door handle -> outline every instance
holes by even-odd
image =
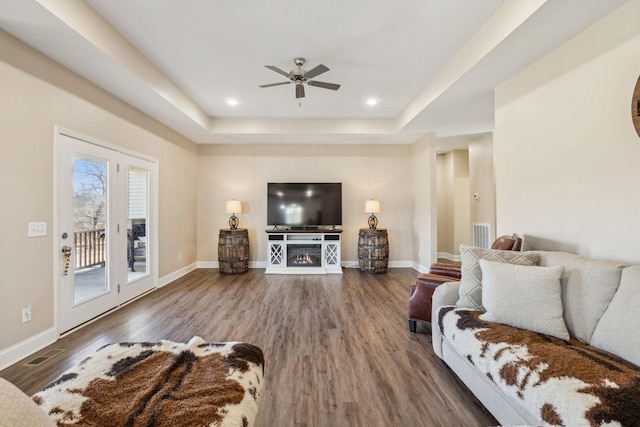
[[[61,251],[64,257],[65,263],[63,271],[64,276],[68,275],[68,271],[70,262],[70,258],[72,250],[71,246],[64,245]]]

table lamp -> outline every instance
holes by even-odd
[[[242,213],[241,202],[234,199],[226,202],[226,210],[225,208],[227,214],[232,214],[229,220],[229,225],[231,230],[237,229],[239,222],[238,218],[234,215],[237,213]]]
[[[380,213],[380,201],[371,199],[365,201],[365,206],[364,211],[371,214],[368,220],[369,229],[376,229],[378,222],[377,217],[373,214]]]

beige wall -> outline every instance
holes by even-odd
[[[373,197],[381,201],[381,213],[377,215],[380,228],[388,228],[390,252],[389,259],[390,265],[399,262],[413,260],[412,246],[413,190],[411,175],[411,146],[405,145],[232,145],[215,145],[199,145],[198,150],[198,260],[203,263],[217,262],[217,249],[219,229],[228,227],[228,216],[225,212],[225,200],[236,199],[242,201],[243,213],[239,215],[240,227],[248,229],[251,249],[250,262],[252,266],[264,267],[267,259],[266,220],[266,195],[268,182],[343,182],[343,213],[342,262],[351,264],[357,262],[358,228],[367,227],[368,214],[364,213],[364,201]]]
[[[428,135],[411,145],[411,155],[412,159],[411,170],[411,181],[413,185],[413,255],[414,267],[422,272],[428,271],[428,267],[436,260],[437,246],[437,205],[436,200],[437,188],[435,143],[437,139],[432,135]]]
[[[488,134],[471,141],[468,148],[469,158],[469,190],[471,194],[478,193],[480,198],[476,199],[470,198],[470,210],[471,224],[478,223],[489,224],[491,232],[490,237],[490,242],[496,239],[495,184],[493,161],[493,138],[492,134]]]
[[[469,155],[468,150],[456,150],[452,152],[454,158],[453,179],[453,201],[454,205],[453,220],[454,224],[453,231],[453,241],[454,253],[459,254],[459,245],[464,243],[469,244],[471,240],[470,194],[469,185]]]
[[[56,125],[159,159],[159,273],[162,277],[196,261],[196,145],[29,48],[0,30],[0,144],[2,152],[0,159],[0,233],[3,242],[0,247],[0,365],[11,347],[54,328],[53,225],[54,190],[53,185],[53,138]],[[48,223],[48,236],[39,238],[27,238],[27,224],[32,221]],[[21,308],[28,303],[33,307],[33,321],[21,323]],[[178,252],[184,255],[183,261],[178,262]]]
[[[453,242],[453,199],[451,195],[453,191],[452,179],[450,179],[452,175],[452,163],[453,157],[446,154],[438,154],[436,158],[437,194],[437,252],[439,257],[453,258],[454,251]]]
[[[502,234],[516,231],[524,234],[526,247],[569,251],[593,257],[640,263],[640,197],[640,140],[632,125],[630,110],[632,93],[640,71],[640,1],[631,1],[560,48],[523,71],[496,90],[496,123],[494,140],[497,192],[497,216],[498,232]]]
[[[450,259],[458,259],[459,251],[459,245],[463,243],[470,243],[471,239],[470,231],[471,227],[469,176],[469,152],[465,150],[454,150],[438,156],[437,164],[438,190],[438,215],[437,219],[438,239],[438,244],[437,248],[438,256]]]

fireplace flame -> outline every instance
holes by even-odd
[[[309,254],[298,254],[293,260],[293,264],[298,265],[304,265],[313,264],[314,262]]]

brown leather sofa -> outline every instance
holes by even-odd
[[[460,281],[462,274],[461,267],[455,264],[435,263],[431,265],[428,274],[420,274],[414,283],[409,287],[408,317],[409,331],[415,334],[417,326],[417,321],[431,322],[432,295],[436,287],[446,282]],[[516,234],[497,237],[490,249],[520,251],[522,246],[522,239]]]

